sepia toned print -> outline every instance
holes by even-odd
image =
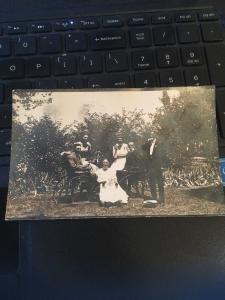
[[[146,89],[69,91],[55,90],[31,91],[15,90],[13,96],[13,126],[10,177],[6,219],[29,219],[95,217],[172,216],[197,215],[225,215],[225,205],[219,170],[218,148],[215,109],[215,92],[213,87],[192,87],[151,90]]]

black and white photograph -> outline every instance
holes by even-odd
[[[13,90],[13,128],[12,132],[10,178],[6,215],[6,219],[44,219],[67,218],[107,217],[175,216],[198,215],[225,215],[225,204],[219,168],[215,99],[215,91],[213,87],[185,87],[164,89],[84,90]]]

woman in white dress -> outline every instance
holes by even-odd
[[[129,151],[129,148],[127,144],[123,143],[123,142],[122,138],[118,138],[118,142],[117,144],[113,146],[113,154],[114,160],[111,166],[111,169],[113,169],[117,171],[120,171],[124,169],[126,162],[126,157]]]
[[[110,203],[117,203],[119,202],[125,204],[128,202],[128,196],[124,190],[122,189],[118,183],[115,169],[109,168],[109,161],[105,158],[103,161],[103,166],[102,168],[97,170],[96,174],[97,176],[97,180],[100,184],[100,200],[101,204]]]

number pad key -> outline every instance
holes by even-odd
[[[176,48],[161,48],[157,50],[157,59],[158,65],[160,68],[177,67],[179,63],[178,61],[178,57],[177,50]]]
[[[156,87],[158,86],[157,79],[155,73],[151,72],[142,72],[135,74],[135,87],[140,88],[151,88]]]
[[[153,69],[154,67],[153,53],[152,50],[146,50],[142,51],[136,51],[132,53],[132,62],[134,70],[138,70]]]
[[[181,49],[181,53],[183,65],[188,66],[199,65],[203,65],[203,64],[205,60],[204,55],[204,51],[202,47],[184,47]]]
[[[160,74],[160,82],[161,86],[170,86],[168,87],[177,86],[183,86],[184,84],[184,80],[183,73],[181,71],[177,70],[171,70],[173,71],[167,70],[169,71],[162,71]]]
[[[202,68],[199,69],[197,68],[193,69],[189,69],[185,71],[185,75],[186,83],[187,85],[192,86],[206,85],[210,84],[210,82],[207,69],[205,67],[204,69]]]

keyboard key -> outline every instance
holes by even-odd
[[[83,74],[93,73],[97,73],[102,72],[102,59],[100,54],[86,54],[80,56],[80,72]]]
[[[71,52],[79,51],[83,51],[87,50],[87,41],[86,37],[84,33],[70,33],[65,36],[65,45],[66,51]]]
[[[49,53],[57,53],[62,51],[62,49],[61,36],[58,34],[46,34],[48,35],[41,36],[39,39],[39,49],[40,53],[46,54]]]
[[[0,77],[3,79],[20,78],[24,77],[24,60],[22,59],[8,59],[0,62]]]
[[[198,13],[198,17],[199,21],[214,21],[219,19],[219,17],[216,11],[206,11]]]
[[[84,87],[84,84],[82,79],[80,78],[67,78],[63,79],[60,79],[58,82],[58,87],[62,89],[80,89]]]
[[[211,78],[212,84],[213,84],[217,86],[225,86],[225,45],[221,44],[212,44],[207,46],[206,47],[206,52],[208,63]]]
[[[101,76],[97,76],[89,78],[88,83],[88,87],[91,88],[126,88],[130,87],[130,80],[129,75],[121,74],[112,74],[114,75]]]
[[[123,22],[120,16],[105,16],[107,17],[103,17],[103,26],[106,27],[119,27],[123,26]]]
[[[217,87],[216,92],[216,99],[217,111],[217,115],[219,119],[219,124],[220,134],[224,139],[225,137],[225,89],[218,89]]]
[[[36,58],[31,58],[27,60],[27,76],[30,77],[37,77],[50,76],[50,61],[48,57],[34,57]]]
[[[9,106],[3,105],[0,108],[0,129],[6,128],[10,128],[11,127],[12,113],[12,112]]]
[[[26,24],[20,23],[17,23],[13,24],[9,24],[5,26],[4,30],[5,34],[23,34],[27,32],[27,28]]]
[[[125,48],[126,46],[126,39],[125,32],[121,30],[108,30],[104,31],[100,31],[95,33],[90,36],[90,42],[92,51],[93,50],[116,49],[114,48]]]
[[[3,103],[4,101],[4,85],[2,84],[0,84],[0,103]]]
[[[185,70],[185,74],[186,84],[189,86],[209,85],[210,83],[208,72],[209,71],[205,68],[193,68]]]
[[[153,28],[154,40],[156,45],[166,45],[175,44],[175,32],[173,27],[171,26],[159,26],[161,27],[157,27]]]
[[[54,30],[57,31],[65,31],[73,29],[77,29],[78,27],[78,20],[72,19],[70,20],[62,20],[64,21],[60,20],[55,22],[53,26]]]
[[[105,58],[106,62],[106,71],[108,72],[123,71],[128,70],[128,58],[126,53],[120,52],[110,52],[108,53],[107,53]]]
[[[61,75],[76,74],[77,72],[77,68],[76,57],[73,55],[66,55],[66,54],[64,55],[56,56],[54,59],[54,75]]]
[[[158,86],[158,85],[155,73],[151,72],[140,72],[135,74],[135,87],[140,88],[153,88]]]
[[[224,40],[224,29],[221,23],[216,23],[217,22],[213,23],[205,23],[201,25],[203,38],[205,42],[222,41]]]
[[[177,23],[190,22],[194,22],[196,20],[195,15],[193,12],[186,12],[182,13],[178,13],[175,15],[175,19]]]
[[[178,38],[180,43],[192,43],[199,42],[200,38],[200,34],[199,27],[195,24],[189,24],[185,25],[181,25],[177,27],[178,34]]]
[[[134,70],[140,70],[153,69],[154,67],[153,53],[152,50],[139,50],[141,51],[136,51],[132,53],[132,63]]]
[[[35,80],[35,82],[33,82],[33,88],[38,89],[53,89],[57,88],[57,80],[53,79],[47,79],[43,80]]]
[[[14,40],[14,51],[15,55],[31,55],[36,53],[36,42],[35,37],[29,36],[20,36]]]
[[[152,43],[152,39],[150,30],[147,28],[140,29],[138,28],[139,29],[134,29],[130,31],[130,38],[131,46],[133,47],[137,47],[150,46]]]
[[[183,65],[188,66],[199,65],[203,65],[205,61],[203,48],[201,47],[182,47],[181,49],[181,53]]]
[[[11,81],[6,84],[5,85],[5,97],[7,102],[10,103],[12,102],[12,90],[19,89],[30,89],[31,87],[31,83],[29,81],[25,81],[23,80],[21,81]]]
[[[157,59],[158,65],[160,68],[177,67],[179,63],[178,61],[178,57],[177,50],[176,48],[160,48],[156,50],[157,55]]]
[[[147,25],[149,23],[148,16],[144,15],[136,15],[138,16],[133,16],[129,18],[128,23],[129,26],[134,26]]]
[[[166,14],[166,13],[164,14],[157,14],[152,16],[151,21],[152,19],[152,24],[170,24],[172,22],[172,18],[170,14]]]
[[[2,129],[1,131],[0,129],[0,146],[1,144],[0,151],[0,155],[8,155],[10,154],[11,144],[11,130],[6,129]]]
[[[34,23],[30,25],[30,29],[32,33],[43,33],[50,32],[52,29],[52,27],[50,23],[44,22],[42,23]]]
[[[184,86],[184,79],[182,71],[178,70],[166,70],[168,71],[164,71],[160,72],[160,85],[164,87],[182,86]]]
[[[9,56],[11,53],[10,43],[10,39],[5,37],[1,37],[0,40],[0,56]]]
[[[99,18],[93,17],[84,17],[86,18],[81,18],[79,21],[80,28],[83,29],[95,29],[99,27],[100,26],[100,22]]]

